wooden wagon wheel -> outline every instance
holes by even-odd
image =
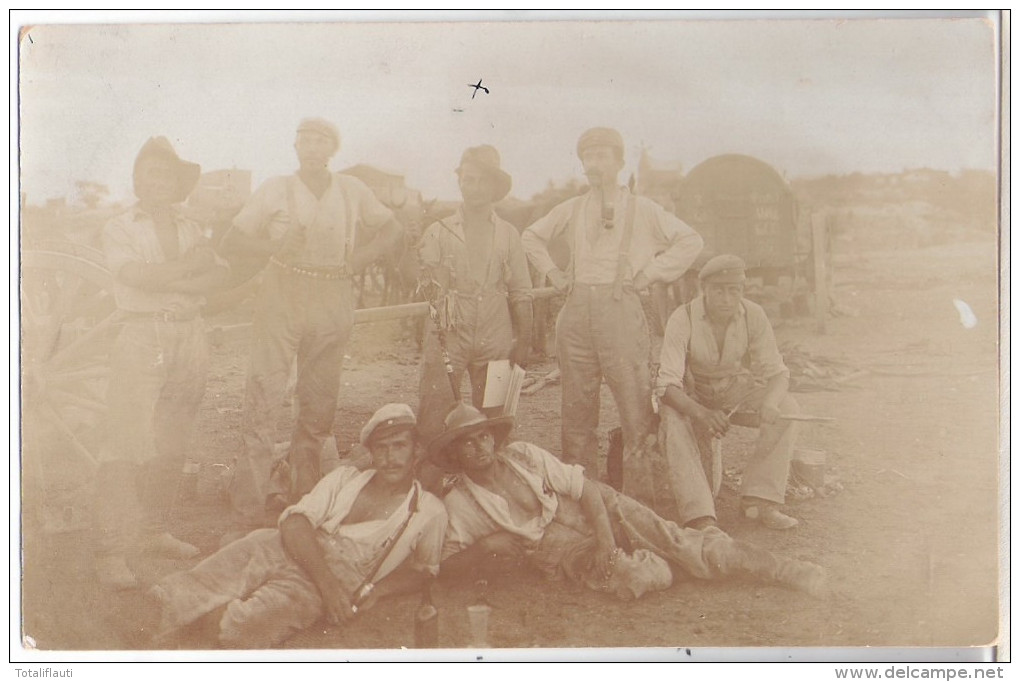
[[[65,517],[70,509],[68,500],[53,499],[55,487],[76,498],[91,477],[102,442],[105,421],[109,350],[115,329],[116,307],[112,290],[112,276],[92,253],[54,251],[26,251],[22,257],[21,298],[22,416],[22,456],[25,503],[35,494],[40,494],[42,505],[63,505]]]

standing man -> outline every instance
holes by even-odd
[[[260,525],[287,506],[312,489],[320,477],[320,458],[323,442],[331,433],[338,395],[343,351],[353,327],[354,302],[350,273],[359,271],[395,246],[403,230],[392,214],[359,179],[331,172],[328,165],[341,146],[337,128],[326,120],[314,118],[301,121],[294,146],[300,166],[296,174],[272,178],[259,187],[236,217],[229,238],[231,246],[269,257],[254,316],[254,339],[247,380],[242,428],[243,454],[238,458],[229,492],[234,509],[250,523]],[[295,356],[297,360],[296,400],[298,411],[286,458],[274,462],[275,415],[284,398]],[[363,246],[355,248],[355,229],[365,229],[374,237]]]
[[[481,409],[488,361],[507,359],[524,368],[530,347],[532,330],[531,283],[526,258],[517,229],[494,213],[493,204],[507,196],[511,186],[511,177],[501,169],[499,153],[493,146],[484,145],[466,150],[456,171],[463,201],[455,214],[431,225],[424,235],[420,251],[424,277],[438,284],[438,294],[445,303],[445,319],[430,321],[424,344],[419,395],[419,414],[422,432],[427,440],[441,433],[444,418],[455,399],[451,385],[460,386],[466,368],[470,379],[472,404]],[[442,359],[443,342],[454,371],[449,378]]]
[[[597,435],[601,381],[605,378],[612,392],[619,413],[624,443],[624,484],[627,491],[647,500],[650,491],[632,488],[627,479],[635,483],[636,456],[653,427],[652,389],[649,362],[649,333],[639,294],[655,282],[670,282],[681,276],[702,250],[703,240],[692,228],[649,199],[635,196],[616,182],[624,163],[624,145],[620,133],[610,128],[592,128],[581,135],[576,149],[591,187],[587,193],[560,204],[524,232],[521,240],[534,266],[560,291],[569,292],[556,324],[557,353],[562,375],[562,456],[566,462],[583,464],[588,477],[599,478]],[[549,242],[563,232],[571,246],[570,263],[565,272],[558,269],[548,253]]]
[[[795,527],[798,522],[777,509],[784,502],[794,438],[793,424],[780,415],[799,413],[797,402],[788,394],[789,372],[777,347],[773,329],[762,307],[744,298],[745,263],[735,255],[719,255],[705,264],[699,274],[703,294],[675,311],[668,322],[663,343],[657,389],[661,396],[661,444],[667,460],[670,483],[678,502],[682,524],[699,529],[716,524],[713,487],[706,475],[706,464],[717,482],[719,462],[713,462],[713,440],[723,438],[732,423],[761,426],[755,450],[743,473],[741,506],[744,516],[777,530]]]
[[[137,548],[180,559],[197,555],[197,548],[170,535],[169,520],[192,430],[204,392],[210,353],[201,312],[205,293],[225,282],[230,273],[225,263],[217,257],[197,224],[186,218],[175,205],[185,200],[199,179],[200,166],[181,160],[165,137],[153,137],[144,144],[134,163],[133,181],[138,203],[110,221],[101,232],[106,263],[114,278],[113,290],[122,323],[111,353],[111,369],[108,387],[109,434],[97,474],[94,508],[97,549],[97,574],[101,584],[118,589],[134,588],[138,582],[126,559]]]

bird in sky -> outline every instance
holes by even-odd
[[[478,90],[483,90],[486,94],[490,93],[489,89],[482,85],[482,79],[478,79],[480,80],[475,84],[468,84],[468,86],[474,88],[474,91],[472,95],[472,99],[474,99],[476,94],[477,94]]]

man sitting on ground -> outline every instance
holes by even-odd
[[[259,529],[221,549],[190,570],[167,577],[153,588],[152,595],[162,606],[162,637],[188,626],[211,634],[219,645],[229,648],[261,648],[273,646],[325,616],[333,624],[346,622],[384,596],[414,591],[437,573],[447,517],[441,501],[423,489],[413,475],[419,449],[415,417],[409,405],[389,404],[379,409],[362,429],[360,440],[371,452],[373,468],[362,471],[344,465],[332,471],[296,504],[285,509],[279,519],[279,529]]]
[[[472,406],[460,404],[447,415],[444,432],[429,445],[429,457],[438,465],[461,474],[443,501],[450,519],[443,549],[443,573],[476,572],[505,557],[524,559],[550,577],[561,573],[590,587],[634,599],[647,591],[667,588],[678,569],[695,578],[745,577],[798,589],[820,597],[826,590],[825,570],[813,563],[780,557],[757,546],[733,539],[715,526],[704,530],[686,529],[656,515],[652,510],[606,485],[584,477],[582,466],[565,464],[541,448],[525,442],[504,443],[513,425],[512,417],[487,418]]]

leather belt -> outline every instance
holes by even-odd
[[[329,280],[341,280],[350,279],[351,274],[346,265],[334,267],[318,268],[297,266],[284,263],[272,256],[269,261],[274,265],[287,271],[301,276],[318,279]]]
[[[153,320],[163,322],[185,322],[194,320],[200,317],[200,310],[196,308],[187,310],[169,310],[148,312],[140,311],[123,311],[122,313],[127,319],[138,320]]]

